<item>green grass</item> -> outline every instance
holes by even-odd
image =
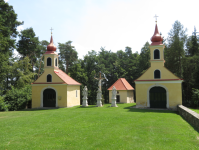
[[[192,110],[199,114],[199,109],[195,109],[189,108]]]
[[[87,108],[78,107],[44,110],[24,111],[0,112],[0,149],[4,150],[5,149],[21,149],[67,149],[72,150],[76,149],[79,150],[83,149],[88,150],[103,150],[136,149],[151,150],[149,149],[162,150],[167,149],[169,150],[174,149],[179,150],[186,149],[188,150],[199,149],[199,133],[175,112],[166,110],[149,110],[130,108],[134,104],[118,104],[118,108],[109,107],[111,104],[107,104],[102,108],[91,106]]]

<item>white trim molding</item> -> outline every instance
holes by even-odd
[[[147,93],[147,107],[150,107],[150,98],[149,93],[151,88],[156,87],[161,87],[165,89],[166,91],[166,106],[168,110],[169,106],[169,93],[167,87],[163,85],[157,83],[153,85],[148,88]]]
[[[58,93],[56,89],[50,86],[46,87],[41,90],[41,98],[40,102],[41,100],[40,107],[43,108],[43,93],[45,89],[51,89],[55,90],[56,94],[56,107],[58,107],[58,100],[57,96],[58,98]]]

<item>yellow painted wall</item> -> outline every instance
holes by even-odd
[[[182,94],[181,83],[158,83],[154,84],[154,83],[149,84],[145,83],[147,84],[136,84],[136,107],[147,107],[147,92],[150,86],[154,85],[162,87],[161,86],[161,85],[165,86],[168,90],[169,98],[168,96],[169,100],[169,108],[174,109],[176,109],[177,105],[182,104]]]
[[[44,67],[47,67],[47,58],[50,57],[52,61],[52,67],[56,66],[55,65],[55,58],[59,59],[58,58],[58,55],[52,54],[45,54],[44,57]],[[58,63],[58,60],[57,61]]]
[[[46,82],[47,84],[47,75],[50,74],[52,75],[52,82],[58,82],[62,83],[63,81],[55,74],[53,69],[51,69],[45,68],[45,69],[44,73],[33,83],[38,83],[43,82],[41,83]]]
[[[164,45],[161,45],[157,46],[150,46],[149,49],[150,47],[150,52],[151,60],[154,60],[154,50],[157,49],[160,51],[160,59],[158,60],[164,60]],[[156,58],[156,60],[157,60],[157,59]]]
[[[134,91],[133,90],[129,90],[128,92],[127,90],[127,103],[134,103],[134,92],[133,94]]]
[[[155,62],[157,63],[153,63],[155,64],[149,68],[142,76],[137,79],[138,80],[153,80],[154,78],[154,72],[156,69],[160,70],[161,74],[161,78],[159,79],[179,79],[179,78],[169,71],[163,66],[159,66],[158,62]]]
[[[52,88],[57,89],[54,91],[56,91],[57,107],[67,107],[67,87],[66,83],[65,85],[52,85],[54,84],[47,85],[43,85],[37,84],[39,85],[34,84],[33,86],[32,84],[32,108],[40,108],[41,106],[41,100],[42,96],[40,96],[44,93],[42,91],[46,88]],[[60,99],[57,97],[61,97],[61,99]]]
[[[76,106],[76,105],[80,105],[80,86],[78,85],[68,85],[67,90],[67,99],[68,99],[67,103],[67,107]],[[77,98],[76,95],[76,89],[77,91]]]
[[[120,103],[133,103],[134,101],[133,95],[133,91],[121,90],[116,90],[119,91],[119,94],[116,95],[120,95]],[[112,97],[112,90],[109,90],[109,103],[113,102],[112,101],[111,99]]]

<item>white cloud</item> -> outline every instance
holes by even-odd
[[[3,0],[7,3],[9,0]]]
[[[17,27],[17,30],[20,31],[24,29],[22,25],[21,25]]]

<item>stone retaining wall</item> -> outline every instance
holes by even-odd
[[[193,126],[199,131],[199,114],[191,110],[186,107],[185,107],[182,105],[178,105],[177,108],[177,110],[182,117],[189,123]]]

